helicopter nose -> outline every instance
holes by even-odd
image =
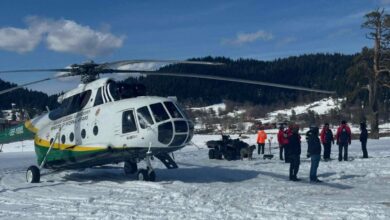
[[[166,144],[170,147],[181,146],[190,141],[193,135],[193,126],[191,122],[186,120],[173,120],[160,124],[158,127],[158,139],[160,143]]]

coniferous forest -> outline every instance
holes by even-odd
[[[338,97],[346,97],[350,89],[347,71],[352,64],[353,60],[357,55],[328,54],[312,54],[291,57],[269,61],[262,61],[251,59],[239,59],[235,60],[224,57],[213,57],[195,58],[190,60],[199,60],[224,63],[226,65],[218,66],[190,65],[171,65],[160,68],[160,72],[183,72],[203,74],[209,74],[228,77],[247,79],[328,90],[336,91]],[[124,80],[129,83],[141,83],[146,86],[148,95],[169,96],[176,96],[181,103],[194,106],[213,104],[228,100],[240,103],[251,103],[255,105],[284,105],[289,102],[310,102],[330,95],[316,93],[245,84],[201,79],[158,76],[138,77]],[[57,95],[49,96],[41,92],[19,89],[14,92],[0,95],[0,109],[9,109],[12,103],[25,108],[44,110],[46,105],[51,109],[57,106]],[[0,91],[16,85],[0,80]]]

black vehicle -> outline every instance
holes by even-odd
[[[209,152],[209,159],[220,159],[224,158],[229,161],[232,160],[240,159],[240,150],[249,146],[248,144],[244,142],[239,139],[231,139],[229,135],[222,135],[222,140],[215,140],[207,141],[206,144],[210,149]]]

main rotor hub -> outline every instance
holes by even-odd
[[[81,81],[86,84],[87,83],[91,82],[99,78],[99,75],[101,72],[100,68],[96,68],[100,65],[98,64],[97,64],[92,61],[89,61],[82,64],[74,64],[70,67],[72,67],[72,71],[71,72],[76,75],[80,75],[81,77]]]

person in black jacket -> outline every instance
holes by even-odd
[[[307,134],[308,152],[310,155],[311,159],[310,178],[310,182],[321,182],[317,177],[317,171],[319,164],[321,156],[321,145],[319,137],[318,138],[319,132],[319,128],[315,126],[312,126]]]
[[[364,122],[363,121],[360,125],[360,129],[361,131],[360,136],[360,140],[362,148],[363,154],[363,158],[368,158],[367,146],[368,132],[366,127],[366,123]]]
[[[291,132],[288,132],[288,142],[287,146],[285,150],[285,159],[290,163],[289,176],[289,180],[292,181],[297,181],[301,180],[297,178],[297,174],[299,170],[300,160],[301,148],[301,144],[299,132],[299,126],[295,125],[294,125],[292,126],[291,127]]]
[[[320,139],[322,143],[324,148],[324,152],[323,157],[325,161],[328,161],[332,159],[330,157],[331,153],[331,148],[333,143],[334,145],[334,139],[332,131],[329,127],[329,123],[325,123],[322,130],[320,134]]]

